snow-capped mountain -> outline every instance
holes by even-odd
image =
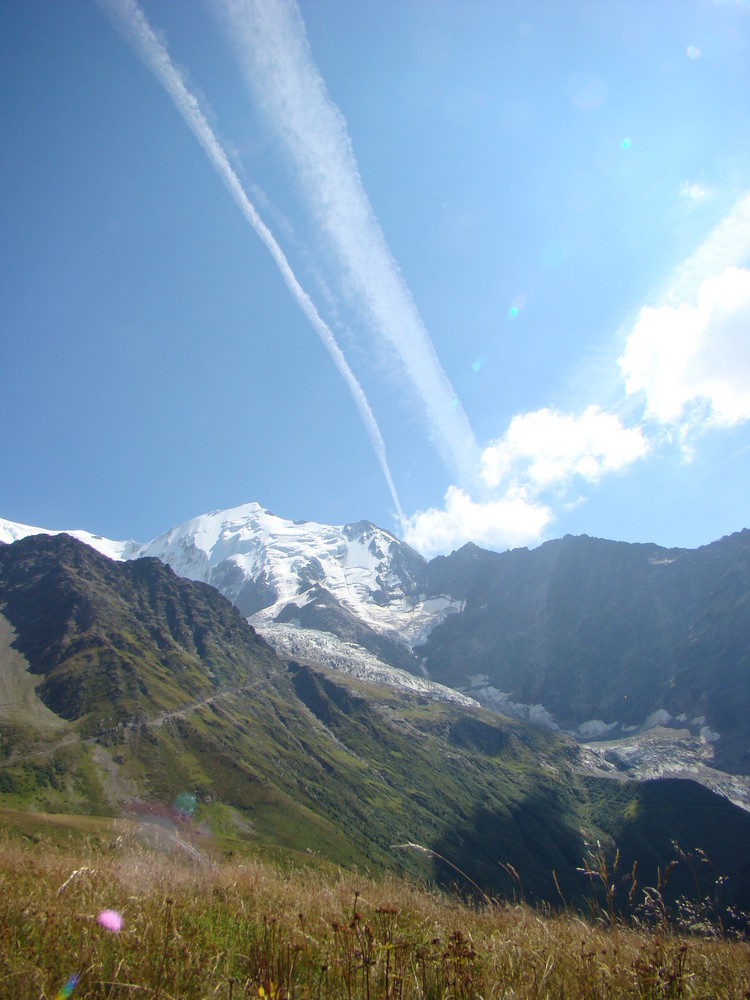
[[[470,698],[413,676],[420,673],[421,661],[413,651],[446,616],[462,609],[462,602],[426,591],[427,561],[390,533],[365,521],[339,526],[285,520],[252,502],[238,507],[202,515],[171,529],[147,543],[115,541],[78,529],[66,532],[116,561],[151,556],[169,565],[178,576],[211,584],[233,603],[280,653],[349,671],[376,681],[426,690],[435,688],[434,694],[470,702]],[[11,542],[30,534],[58,532],[0,520],[0,542]]]
[[[445,615],[460,608],[459,602],[440,596],[427,597],[424,591],[426,563],[422,557],[390,533],[366,521],[339,526],[285,520],[263,509],[255,502],[235,508],[203,515],[168,531],[141,548],[137,555],[155,556],[172,567],[176,574],[212,584],[256,624],[297,619],[305,626],[326,629],[325,619],[350,614],[370,629],[404,648],[418,644]]]
[[[105,538],[82,529],[47,529],[10,521],[0,518],[0,543],[10,544],[27,536],[40,534],[53,535],[65,533],[90,546],[104,555],[117,561],[121,561],[139,557],[143,546],[139,543],[130,540],[126,541],[117,541]]]
[[[471,698],[499,712],[561,729],[583,740],[629,740],[657,725],[689,733],[722,770],[743,775],[750,773],[750,684],[750,531],[742,531],[694,551],[570,536],[533,548],[494,553],[470,544],[451,554],[428,562],[393,535],[365,521],[339,526],[285,520],[252,503],[194,518],[147,543],[108,540],[81,530],[69,533],[113,559],[156,556],[179,575],[216,586],[284,658],[349,672],[372,681],[419,689],[436,681],[435,696]],[[0,541],[11,542],[42,529],[0,521]]]

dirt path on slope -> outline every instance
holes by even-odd
[[[79,734],[72,733],[37,750],[11,754],[4,763],[13,764],[49,755],[62,748],[81,742],[90,746],[96,746],[101,736],[111,733],[132,731],[141,727],[158,728],[171,721],[210,705],[217,701],[245,694],[261,685],[261,680],[249,684],[213,692],[204,698],[187,704],[178,709],[170,710],[150,719],[130,720],[123,725],[110,727],[82,740]],[[33,690],[33,675],[29,675],[25,659],[11,648],[10,653],[19,658],[32,684],[31,692],[38,705],[32,702],[32,710],[38,712],[38,717],[43,723],[48,715],[51,719],[45,723],[43,736],[53,738],[55,733],[74,724],[62,719],[46,708]],[[2,712],[2,704],[5,697],[12,699],[9,704],[16,707],[19,703],[19,697],[31,697],[26,690],[27,680],[11,675],[7,687],[7,696],[1,678],[0,681],[0,722],[5,721]],[[0,679],[6,672],[3,651],[4,647],[0,645]],[[27,716],[12,719],[27,724],[31,724]],[[0,616],[0,623],[9,624]],[[0,630],[0,644],[4,638]],[[17,674],[19,669],[17,663],[14,668]],[[43,729],[41,722],[35,728]]]

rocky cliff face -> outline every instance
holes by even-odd
[[[717,756],[730,769],[750,771],[750,676],[750,532],[746,530],[699,549],[688,550],[610,542],[586,537],[567,537],[532,550],[518,550],[502,554],[488,553],[472,547],[429,565],[442,581],[456,581],[450,593],[465,602],[462,612],[437,625],[419,650],[430,677],[491,699],[542,705],[558,725],[585,735],[629,733],[649,722],[685,725],[715,744]]]
[[[736,773],[750,773],[750,532],[746,530],[694,551],[570,536],[533,548],[494,554],[472,545],[428,563],[393,535],[365,521],[341,526],[287,521],[253,504],[196,517],[144,545],[106,540],[78,532],[87,543],[118,559],[154,555],[180,575],[214,585],[277,647],[307,662],[341,666],[356,661],[359,673],[394,667],[461,691],[500,711],[574,732],[579,738],[622,738],[659,724],[683,729],[712,749],[716,765]],[[0,535],[9,539],[38,530],[6,523]]]

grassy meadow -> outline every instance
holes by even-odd
[[[75,835],[59,826],[47,832],[0,833],[0,996],[22,1000],[77,998],[299,998],[572,998],[693,998],[733,1000],[750,997],[750,944],[703,925],[701,934],[688,934],[660,919],[658,906],[651,909],[651,921],[623,920],[608,912],[606,891],[585,915],[562,906],[556,911],[485,899],[474,906],[411,880],[263,861],[251,857],[218,861],[148,850],[127,834],[106,838],[84,822]],[[108,909],[122,916],[120,931],[108,930],[97,918]]]

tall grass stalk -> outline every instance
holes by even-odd
[[[528,998],[534,1000],[645,998],[706,998],[740,1000],[750,995],[750,947],[746,942],[685,936],[673,929],[619,925],[616,932],[604,923],[569,912],[539,912],[522,903],[504,904],[483,899],[473,906],[396,877],[374,880],[362,875],[278,868],[259,862],[229,862],[211,867],[126,846],[110,850],[90,844],[78,850],[0,838],[0,996],[22,1000],[51,1000],[75,972],[81,973],[71,998],[156,998],[170,1000],[189,998],[269,998],[273,1000],[392,1000],[467,998]],[[112,934],[96,922],[102,909],[116,909],[124,917],[121,932]]]

